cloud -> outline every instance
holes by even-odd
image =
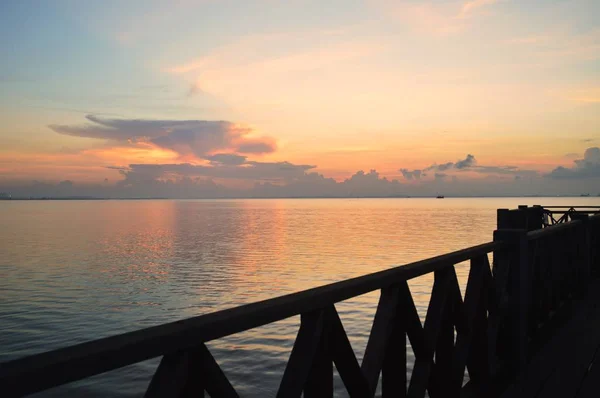
[[[454,167],[454,163],[450,162],[446,163],[437,165],[433,165],[425,169],[426,171],[435,170],[441,171],[445,171],[453,167]]]
[[[590,147],[585,151],[583,159],[574,160],[574,166],[570,168],[560,166],[551,171],[548,176],[555,179],[577,179],[600,178],[600,148],[596,147]]]
[[[416,179],[414,180],[419,180],[424,173],[420,170],[416,170],[400,169],[399,171],[402,173],[403,177],[407,180],[411,180]]]
[[[539,173],[534,170],[519,169],[518,167],[509,165],[503,166],[495,166],[479,165],[474,155],[468,153],[465,158],[454,162],[448,162],[439,164],[435,163],[423,169],[417,169],[413,170],[403,169],[399,170],[406,180],[417,180],[427,175],[426,172],[434,172],[434,178],[440,179],[446,177],[448,172],[455,171],[455,172],[468,171],[484,174],[503,175],[535,175]]]
[[[161,179],[165,180],[169,179],[176,180],[187,177],[202,177],[264,181],[291,181],[304,177],[306,171],[316,167],[312,165],[297,165],[287,162],[273,162],[241,161],[240,157],[229,156],[224,154],[212,156],[212,165],[195,165],[187,163],[175,164],[132,164],[127,168],[119,171],[126,178],[119,183],[125,185],[135,182]]]
[[[254,137],[252,129],[240,126],[227,121],[187,120],[156,120],[134,119],[109,119],[87,114],[86,118],[90,123],[78,126],[62,125],[50,125],[49,128],[58,133],[73,136],[132,143],[144,143],[171,150],[181,155],[192,155],[199,158],[204,158],[216,151],[227,151],[246,154],[261,154],[273,152],[276,148],[275,140],[269,137]]]
[[[233,154],[221,153],[205,157],[205,159],[210,160],[212,164],[238,165],[245,163],[247,157],[239,155]]]
[[[454,167],[458,169],[462,169],[470,167],[474,165],[476,161],[475,162],[475,158],[472,154],[468,154],[466,158],[463,160],[457,161],[454,166]]]

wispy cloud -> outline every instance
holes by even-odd
[[[433,173],[434,178],[445,178],[451,172],[472,172],[480,174],[493,175],[536,175],[539,173],[534,170],[521,169],[515,166],[506,165],[504,166],[498,166],[482,165],[478,164],[474,155],[469,154],[463,159],[455,162],[435,163],[422,169],[409,170],[404,168],[399,170],[406,180],[419,180]]]
[[[276,147],[275,140],[269,137],[254,136],[252,128],[241,126],[225,121],[187,120],[117,119],[102,118],[94,115],[87,115],[86,118],[90,123],[82,125],[50,125],[49,128],[58,133],[73,136],[109,140],[135,145],[140,144],[152,145],[161,148],[173,151],[183,156],[194,156],[198,158],[204,158],[211,153],[227,151],[234,153],[251,154],[269,153],[275,151]]]

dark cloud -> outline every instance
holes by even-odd
[[[425,169],[425,171],[431,171],[436,170],[441,171],[445,171],[454,167],[454,163],[450,162],[446,163],[437,165],[433,165]]]
[[[560,166],[551,171],[548,175],[549,177],[557,179],[577,179],[600,178],[600,148],[596,147],[590,147],[585,151],[583,159],[575,160],[574,162],[574,166],[570,168]]]
[[[60,125],[50,125],[49,128],[58,133],[72,136],[92,138],[134,143],[139,142],[151,143],[159,147],[172,150],[182,155],[193,155],[199,158],[204,158],[212,152],[225,150],[247,154],[260,154],[273,152],[276,148],[275,140],[268,137],[251,137],[251,129],[238,126],[230,122],[224,121],[189,120],[155,120],[133,119],[115,119],[103,118],[87,114],[86,118],[90,123],[78,126]]]
[[[402,173],[403,177],[407,180],[413,180],[413,179],[417,180],[421,178],[421,176],[425,174],[421,171],[423,170],[416,170],[400,169],[399,171]]]
[[[444,178],[442,175],[446,176],[446,172],[455,171],[470,171],[483,174],[516,175],[533,175],[538,174],[537,171],[532,170],[520,169],[515,166],[492,166],[478,165],[475,156],[469,153],[465,158],[454,162],[450,162],[439,164],[435,163],[423,169],[417,169],[413,170],[403,169],[399,170],[406,180],[419,179],[426,176],[426,172],[433,171],[434,173],[434,178],[440,179]]]
[[[254,154],[269,153],[274,151],[276,147],[275,140],[268,138],[264,137],[259,140],[246,140],[235,147],[234,148],[237,152],[249,154]]]
[[[179,164],[131,164],[126,170],[120,170],[120,172],[125,178],[120,184],[129,184],[134,181],[142,181],[160,179],[180,179],[186,177],[204,177],[230,179],[240,179],[262,181],[292,181],[296,179],[304,177],[305,172],[315,167],[311,165],[297,165],[287,162],[266,162],[247,161],[237,164],[217,162],[211,166],[203,165],[194,165],[185,163]]]
[[[549,181],[543,178],[524,178],[518,174],[509,179],[493,174],[486,175],[483,179],[459,179],[454,175],[441,172],[432,173],[431,179],[421,178],[420,184],[403,184],[396,180],[383,177],[375,170],[367,172],[359,171],[343,181],[338,181],[313,171],[310,165],[298,165],[287,162],[259,162],[245,161],[241,164],[226,164],[237,161],[225,156],[216,156],[212,163],[204,165],[180,164],[133,164],[127,167],[111,167],[122,175],[111,184],[103,177],[95,183],[83,183],[66,180],[59,183],[35,182],[31,183],[0,181],[0,192],[10,192],[14,198],[32,197],[159,198],[223,198],[258,197],[368,197],[431,196],[442,194],[449,196],[504,196],[530,194],[545,195],[570,194],[590,191],[589,180],[565,179]],[[254,184],[241,184],[234,188],[227,183],[227,179],[253,181]]]
[[[232,165],[240,165],[246,162],[247,157],[241,155],[226,153],[218,153],[210,156],[206,156],[205,159],[211,161],[211,164],[215,164],[217,165],[221,164]]]
[[[474,156],[472,154],[468,154],[466,158],[463,160],[457,161],[454,165],[455,168],[460,169],[468,168],[474,165],[476,161]]]

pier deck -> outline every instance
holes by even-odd
[[[567,308],[563,309],[564,315],[570,314],[569,318],[556,327],[555,333],[547,344],[536,354],[532,358],[520,379],[512,382],[503,394],[502,398],[594,398],[600,396],[600,281],[595,280],[590,283],[589,292],[586,298],[574,300]]]

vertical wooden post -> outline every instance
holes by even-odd
[[[528,260],[527,236],[525,230],[521,229],[507,229],[494,231],[494,241],[501,241],[509,244],[508,253],[509,274],[508,287],[509,300],[508,311],[508,323],[506,336],[502,349],[510,352],[509,365],[517,375],[522,375],[527,361],[528,319],[530,296],[530,276]]]
[[[543,208],[539,205],[535,205],[529,209],[528,231],[531,231],[543,228],[544,217]]]
[[[333,362],[331,357],[329,340],[330,336],[329,330],[331,326],[330,322],[326,322],[323,327],[323,334],[315,355],[309,375],[304,388],[304,396],[305,398],[320,397],[318,398],[333,397]]]
[[[497,229],[505,229],[510,228],[510,210],[508,209],[497,209]]]

